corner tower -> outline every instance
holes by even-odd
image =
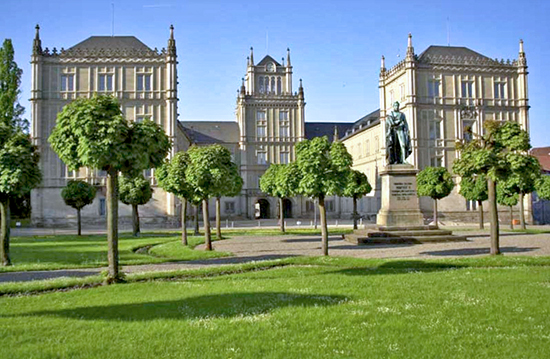
[[[256,65],[252,47],[247,62],[247,71],[238,93],[236,112],[237,121],[239,126],[239,147],[242,152],[241,159],[241,175],[244,181],[243,188],[247,211],[246,216],[252,217],[254,206],[261,199],[267,199],[259,191],[259,179],[271,163],[284,164],[295,160],[295,144],[304,139],[305,101],[304,92],[301,81],[297,92],[293,92],[292,83],[293,72],[290,57],[290,50],[287,48],[286,62],[284,56],[280,63],[268,54]],[[274,213],[275,209],[272,205],[267,211],[264,207],[264,213]]]

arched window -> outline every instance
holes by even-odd
[[[282,86],[281,77],[278,77],[277,80],[277,94],[281,94],[282,92]]]
[[[275,86],[276,82],[275,81],[275,77],[271,77],[271,93],[275,93]]]
[[[259,79],[259,91],[260,93],[264,93],[265,92],[264,81],[264,77],[260,76]]]

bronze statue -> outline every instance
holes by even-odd
[[[387,164],[404,164],[412,152],[409,130],[405,115],[399,111],[400,104],[396,101],[393,105],[393,109],[387,117],[386,122],[386,156]]]

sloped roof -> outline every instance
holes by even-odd
[[[281,66],[281,64],[274,59],[269,55],[267,55],[255,66],[261,66],[265,65],[269,62],[274,62],[276,66]]]
[[[79,43],[68,49],[68,50],[79,49],[112,49],[116,48],[118,49],[149,50],[153,50],[146,45],[134,36],[92,36],[87,39]]]
[[[150,48],[134,36],[92,36],[66,50],[60,52],[60,56],[76,56],[85,57],[104,56],[127,57],[131,56],[146,57],[160,56],[162,53]]]
[[[544,171],[549,172],[550,172],[550,147],[538,147],[540,148],[535,148],[531,149],[530,153],[538,159],[541,166]]]
[[[194,144],[209,144],[232,143],[237,143],[239,140],[239,128],[237,122],[223,121],[180,121],[186,134]]]
[[[346,138],[352,135],[358,131],[372,127],[380,123],[380,110],[378,109],[362,117],[358,120],[343,133],[340,134],[342,139]]]
[[[501,63],[477,52],[465,47],[443,46],[432,45],[430,46],[418,56],[418,63],[432,63],[445,62],[443,63],[455,62],[467,64],[474,64],[497,65]]]
[[[317,137],[327,136],[330,141],[332,141],[334,133],[335,127],[338,132],[338,136],[341,138],[348,129],[352,127],[354,123],[330,122],[305,122],[305,136],[308,140]]]

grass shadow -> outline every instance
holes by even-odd
[[[315,238],[310,237],[300,238],[295,238],[285,239],[281,240],[281,242],[292,243],[317,243],[321,241],[320,234],[319,237],[313,237]],[[339,236],[331,235],[328,237],[328,241],[332,242],[333,241],[338,241],[342,240],[342,236],[341,235]]]
[[[149,321],[161,319],[183,320],[192,319],[230,318],[251,316],[265,314],[278,308],[288,307],[323,306],[335,305],[347,298],[343,296],[331,295],[307,295],[279,292],[261,292],[259,293],[238,293],[216,294],[191,297],[170,301],[159,301],[97,306],[89,306],[58,310],[48,310],[26,313],[18,315],[8,315],[3,317],[54,316],[82,320],[142,321]]]
[[[419,254],[423,254],[435,256],[462,256],[483,255],[490,254],[490,247],[484,248],[469,248],[455,249],[436,251],[430,251],[422,252]],[[500,247],[500,251],[503,253],[521,253],[533,251],[539,249],[539,247]]]
[[[427,262],[419,260],[396,260],[383,263],[378,266],[374,266],[350,268],[335,272],[347,275],[369,275],[392,274],[398,274],[412,272],[430,272],[443,271],[466,267],[465,265],[440,262]]]

